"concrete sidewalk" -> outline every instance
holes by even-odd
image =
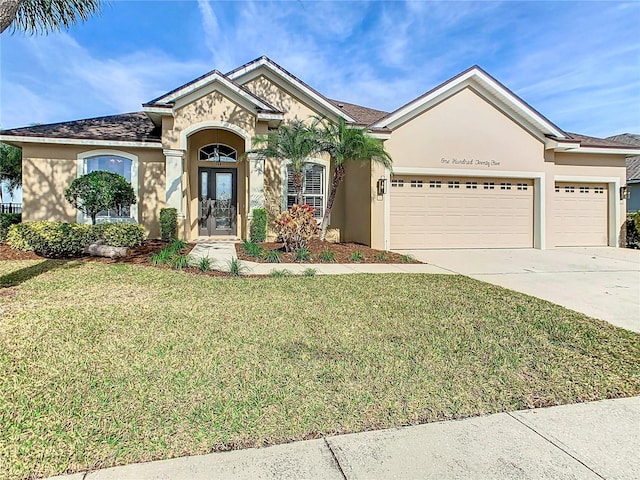
[[[251,449],[180,458],[126,466],[56,478],[68,480],[115,480],[206,479],[259,480],[286,479],[369,480],[394,478],[403,479],[467,479],[639,479],[640,472],[640,397],[635,397],[499,414],[395,429],[337,436],[258,449]]]
[[[453,274],[448,270],[429,264],[344,264],[322,263],[261,263],[245,261],[240,261],[241,265],[246,268],[245,274],[262,275],[269,275],[275,270],[286,270],[293,275],[298,275],[309,269],[314,269],[317,275],[331,275],[361,273],[428,273]],[[207,257],[211,259],[214,270],[229,271],[229,263],[237,257],[234,242],[198,242],[190,253],[192,263],[197,264],[202,258]]]

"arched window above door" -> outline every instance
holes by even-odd
[[[204,146],[199,151],[199,161],[225,162],[237,162],[237,151],[231,147],[227,145],[216,143]]]

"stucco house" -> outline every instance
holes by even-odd
[[[140,201],[127,212],[104,212],[109,219],[124,215],[143,224],[151,237],[159,236],[158,212],[165,205],[179,210],[181,235],[189,241],[203,236],[246,237],[253,208],[265,206],[273,217],[293,202],[287,165],[243,155],[252,149],[252,138],[293,119],[305,119],[318,115],[365,127],[384,142],[395,164],[392,172],[371,164],[348,166],[346,179],[334,206],[330,226],[336,237],[382,249],[576,246],[583,245],[617,245],[626,210],[619,188],[625,185],[625,158],[640,154],[638,147],[563,131],[476,65],[390,113],[329,99],[269,59],[263,56],[225,74],[214,70],[143,105],[140,112],[0,131],[0,140],[23,149],[23,220],[88,221],[65,201],[62,191],[79,175],[98,169],[115,171],[130,180]],[[305,199],[322,215],[332,170],[328,159],[316,158],[305,173]]]

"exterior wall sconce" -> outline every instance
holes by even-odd
[[[385,178],[381,178],[377,180],[377,196],[381,196],[387,193],[387,179]]]
[[[620,198],[620,200],[625,200],[630,198],[630,191],[629,191],[627,186],[621,186],[619,190]]]

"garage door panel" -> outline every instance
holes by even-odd
[[[391,248],[484,248],[531,247],[533,243],[533,182],[529,180],[415,177],[393,177],[404,180],[403,187],[391,186]],[[406,216],[409,211],[414,215],[419,215],[423,221],[409,223]],[[417,181],[422,179],[423,188],[411,187],[411,180]]]
[[[554,232],[555,246],[608,246],[608,184],[586,183],[555,183],[554,211],[552,223]]]

